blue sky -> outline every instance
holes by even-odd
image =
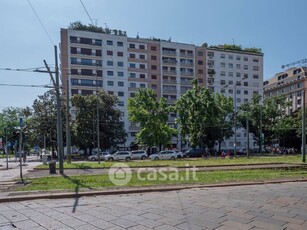
[[[82,0],[92,18],[96,21],[98,26],[107,26],[113,29],[119,29],[127,31],[128,36],[134,37],[138,34],[142,37],[155,37],[180,42],[200,45],[205,42],[211,45],[233,43],[247,47],[256,47],[261,48],[264,54],[264,78],[267,79],[282,71],[281,65],[290,63],[307,58],[307,39],[306,18],[307,0],[301,0],[153,0]],[[0,41],[1,47],[0,68],[23,68],[42,67],[44,58],[51,65],[55,63],[53,45],[38,21],[27,0],[0,0],[0,18],[2,23]],[[54,43],[58,45],[60,41],[60,28],[66,28],[70,22],[79,21],[88,25],[90,21],[79,0],[30,0]],[[42,95],[47,89],[41,88],[9,87],[0,85],[0,109],[10,106],[18,107],[31,106],[38,95]],[[49,75],[36,73],[4,71],[0,70],[0,84],[26,84],[37,85],[50,83]]]

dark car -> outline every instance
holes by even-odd
[[[188,158],[192,158],[205,157],[206,155],[206,150],[201,148],[194,148],[190,149],[184,153],[184,157]]]

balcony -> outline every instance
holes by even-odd
[[[194,72],[180,71],[180,75],[185,76],[193,76],[194,74]]]
[[[163,79],[163,83],[170,84],[177,84],[177,82],[178,81],[174,80]]]
[[[180,65],[186,67],[193,67],[194,65],[194,63],[192,62],[180,62]]]
[[[176,65],[177,63],[177,61],[173,60],[175,61],[171,60],[163,60],[163,62],[162,60],[163,64],[170,65]]]
[[[191,84],[192,79],[190,80],[181,80],[180,83],[182,85],[191,85],[192,83]]]
[[[177,89],[175,87],[174,89],[170,88],[163,88],[163,93],[167,93],[176,94],[177,93]]]
[[[162,50],[162,55],[169,56],[177,56],[177,55],[176,51],[174,51]]]
[[[187,53],[181,52],[180,55],[182,57],[194,58],[194,54],[192,53]]]
[[[163,70],[162,73],[164,74],[177,75],[177,71],[175,70]]]

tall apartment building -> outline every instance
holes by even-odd
[[[206,84],[208,88],[215,92],[220,92],[225,94],[225,96],[232,97],[234,101],[234,106],[236,106],[236,111],[239,111],[240,105],[249,101],[256,94],[263,95],[263,90],[262,86],[263,82],[263,53],[251,53],[242,51],[226,50],[221,47],[217,47],[215,48],[207,48],[207,80]],[[247,147],[247,134],[243,128],[238,128],[232,137],[221,144],[221,149],[233,149],[236,138],[236,145],[239,150]],[[250,148],[256,147],[256,143],[254,143],[253,137],[250,133],[250,142],[249,144]]]
[[[232,79],[239,79],[236,75],[238,71],[243,76],[246,72],[249,78],[247,81],[249,86],[237,86],[237,89],[246,88],[249,93],[243,97],[249,99],[254,92],[262,94],[262,84],[263,62],[262,55],[231,51],[221,51],[218,49],[208,48],[187,44],[154,39],[131,38],[117,35],[84,31],[61,29],[61,63],[63,88],[65,93],[67,79],[69,79],[70,89],[70,96],[77,94],[96,94],[98,89],[103,89],[109,93],[119,97],[118,107],[122,112],[123,119],[128,136],[125,146],[130,146],[134,144],[135,140],[135,135],[138,130],[137,125],[128,121],[127,102],[128,98],[133,97],[139,88],[152,88],[156,93],[158,98],[165,97],[170,104],[175,102],[178,98],[188,90],[192,88],[191,81],[195,76],[201,85],[206,85],[216,92],[220,92],[221,86],[219,82],[224,78],[228,80],[227,76],[221,74],[228,69],[223,70],[220,54],[232,54],[234,58],[240,56],[240,60],[237,59],[233,60],[234,69]],[[173,147],[181,148],[181,138],[177,137],[172,140]],[[175,114],[170,114],[169,122],[174,124]],[[215,79],[214,83],[206,79],[207,75],[211,79]],[[212,68],[215,72],[214,76],[209,73]],[[246,64],[248,67],[247,71],[244,69]],[[228,97],[234,94],[227,93]],[[242,65],[242,69],[236,67]],[[246,56],[249,60],[245,61]]]
[[[303,92],[307,90],[307,67],[296,67],[285,70],[285,71],[277,74],[272,78],[268,80],[263,82],[264,88],[264,98],[277,95],[284,95],[287,101],[291,103],[286,112],[290,114],[303,106],[303,99],[302,101]],[[305,106],[307,102],[306,97],[306,92],[305,95]]]

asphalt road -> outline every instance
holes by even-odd
[[[159,229],[228,229],[307,229],[307,182],[229,187],[198,189],[190,189],[168,192],[160,192],[124,195],[114,195],[69,199],[47,200],[39,200],[5,203],[0,203],[0,229],[62,229]]]

